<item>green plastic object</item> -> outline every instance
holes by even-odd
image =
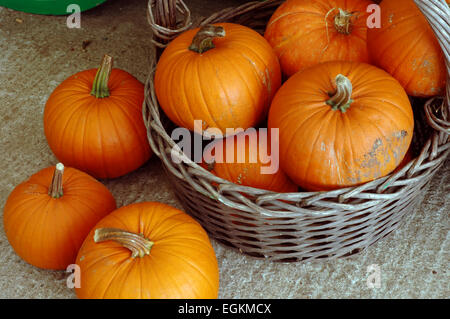
[[[75,4],[80,7],[80,11],[85,11],[97,6],[106,1],[107,0],[0,0],[0,6],[6,7],[12,9],[29,13],[48,15],[67,15],[75,12],[72,10],[67,10],[70,4]]]

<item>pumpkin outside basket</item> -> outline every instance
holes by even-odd
[[[159,107],[153,84],[156,61],[152,61],[150,73],[146,82],[143,114],[150,144],[155,154],[162,160],[163,166],[178,198],[186,211],[200,222],[213,238],[250,256],[284,262],[314,260],[325,260],[354,255],[381,239],[400,226],[405,216],[410,215],[423,198],[425,190],[433,176],[444,163],[450,151],[450,11],[444,0],[414,0],[431,25],[442,48],[446,61],[447,74],[446,97],[436,97],[430,100],[412,99],[415,119],[415,130],[412,145],[413,159],[401,169],[386,176],[359,186],[323,192],[303,192],[284,194],[238,185],[217,177],[194,162],[184,153],[177,154],[182,163],[173,162],[171,152],[176,143],[170,138],[170,131],[173,126]],[[181,33],[191,28],[219,22],[231,22],[245,25],[262,33],[270,16],[283,1],[273,0],[249,2],[238,7],[225,9],[193,25],[189,9],[182,0],[148,0],[148,20],[153,32],[153,43],[158,57],[167,43]]]

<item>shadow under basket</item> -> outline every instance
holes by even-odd
[[[143,114],[150,144],[154,152],[160,159],[177,196],[185,210],[199,222],[213,238],[250,256],[284,262],[296,262],[310,260],[325,260],[351,256],[365,249],[398,228],[422,200],[431,179],[444,163],[450,151],[450,105],[449,101],[450,81],[447,80],[446,97],[436,97],[429,100],[411,98],[415,114],[415,130],[412,145],[413,159],[401,169],[389,175],[359,186],[323,192],[301,192],[284,194],[238,185],[217,177],[194,162],[186,154],[170,152],[176,144],[169,135],[173,126],[159,107],[153,83],[156,61],[153,62],[145,87],[145,99],[143,107]],[[153,32],[153,42],[158,57],[169,41],[188,29],[212,23],[229,22],[243,24],[262,33],[268,20],[274,11],[283,1],[262,1],[250,2],[235,8],[229,8],[215,14],[193,25],[188,7],[180,0],[150,0],[148,4],[148,20]],[[425,15],[441,41],[449,73],[450,46],[447,40],[450,36],[449,12],[442,9],[442,0],[415,0],[416,4]]]

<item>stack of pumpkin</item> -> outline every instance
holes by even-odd
[[[444,93],[446,75],[443,54],[430,26],[412,0],[383,0],[379,7],[371,0],[323,0],[319,1],[289,0],[278,7],[266,25],[264,37],[252,29],[237,24],[219,23],[188,31],[175,38],[164,50],[158,62],[155,74],[154,85],[159,104],[170,120],[178,125],[194,131],[194,120],[201,121],[203,136],[220,136],[225,138],[215,140],[210,153],[203,157],[204,167],[220,177],[237,184],[279,192],[295,192],[300,188],[307,191],[324,191],[359,185],[384,176],[399,168],[412,158],[408,152],[413,137],[414,125],[413,111],[408,96],[427,97]],[[271,159],[280,161],[270,165],[282,168],[272,175],[263,174],[261,168],[270,164],[260,159],[250,161],[248,153],[252,151],[249,141],[255,137],[251,128],[278,129],[278,134],[272,135],[265,151],[279,152]],[[247,154],[245,161],[237,159],[236,145],[239,140],[245,141],[242,152]],[[230,128],[248,130],[230,136]],[[234,161],[223,160],[228,152],[234,155]]]
[[[277,9],[266,26],[264,37],[253,30],[237,24],[221,23],[185,32],[171,42],[160,57],[155,76],[155,90],[162,109],[175,124],[194,131],[194,121],[199,119],[204,135],[216,135],[213,158],[203,158],[207,168],[219,176],[238,184],[280,192],[295,192],[300,187],[306,190],[320,191],[358,185],[391,173],[406,159],[414,128],[413,112],[408,96],[426,97],[443,93],[445,82],[444,57],[428,23],[411,0],[384,0],[380,5],[380,16],[370,17],[370,0],[288,0]],[[81,287],[76,290],[80,298],[217,298],[219,283],[217,261],[207,235],[201,226],[184,212],[160,203],[137,203],[117,209],[113,196],[96,178],[113,178],[132,172],[151,156],[141,112],[144,95],[143,85],[127,72],[112,68],[112,59],[106,55],[99,69],[80,72],[70,77],[58,86],[49,98],[44,113],[45,134],[50,147],[61,164],[42,170],[15,188],[8,198],[4,211],[4,227],[9,241],[18,255],[34,266],[49,269],[64,269],[75,262],[81,269]],[[257,130],[227,136],[227,129],[248,129],[253,127],[279,130],[265,143],[258,143],[258,154],[278,153],[271,160],[279,159],[280,169],[270,174],[262,174],[267,161],[249,152],[251,138],[262,139]],[[245,145],[245,160],[237,160],[236,145]],[[227,158],[226,153],[234,153],[234,161],[215,161],[216,157]],[[226,143],[230,138],[245,143]]]

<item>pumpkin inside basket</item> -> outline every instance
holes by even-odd
[[[421,201],[430,180],[445,161],[450,151],[450,114],[448,97],[435,97],[430,100],[419,98],[411,98],[415,123],[411,147],[412,159],[401,167],[388,175],[356,186],[326,191],[302,191],[291,193],[278,193],[231,183],[212,174],[202,167],[188,154],[174,150],[177,144],[171,137],[174,126],[160,109],[154,87],[155,61],[145,86],[146,96],[143,108],[143,113],[150,144],[154,152],[160,159],[177,197],[186,211],[200,222],[210,235],[217,240],[250,256],[285,262],[329,259],[352,256],[368,247],[398,228],[406,218]],[[148,21],[154,33],[153,41],[157,59],[168,42],[181,33],[191,28],[222,22],[238,23],[250,27],[263,34],[270,17],[283,1],[256,1],[220,11],[194,25],[188,8],[182,0],[150,0],[148,6]],[[448,57],[450,49],[445,39],[450,33],[448,8],[443,0],[424,1],[416,0],[415,3],[427,17],[441,44]],[[437,21],[445,21],[445,26],[437,25]],[[447,80],[446,92],[450,92],[450,86]]]

